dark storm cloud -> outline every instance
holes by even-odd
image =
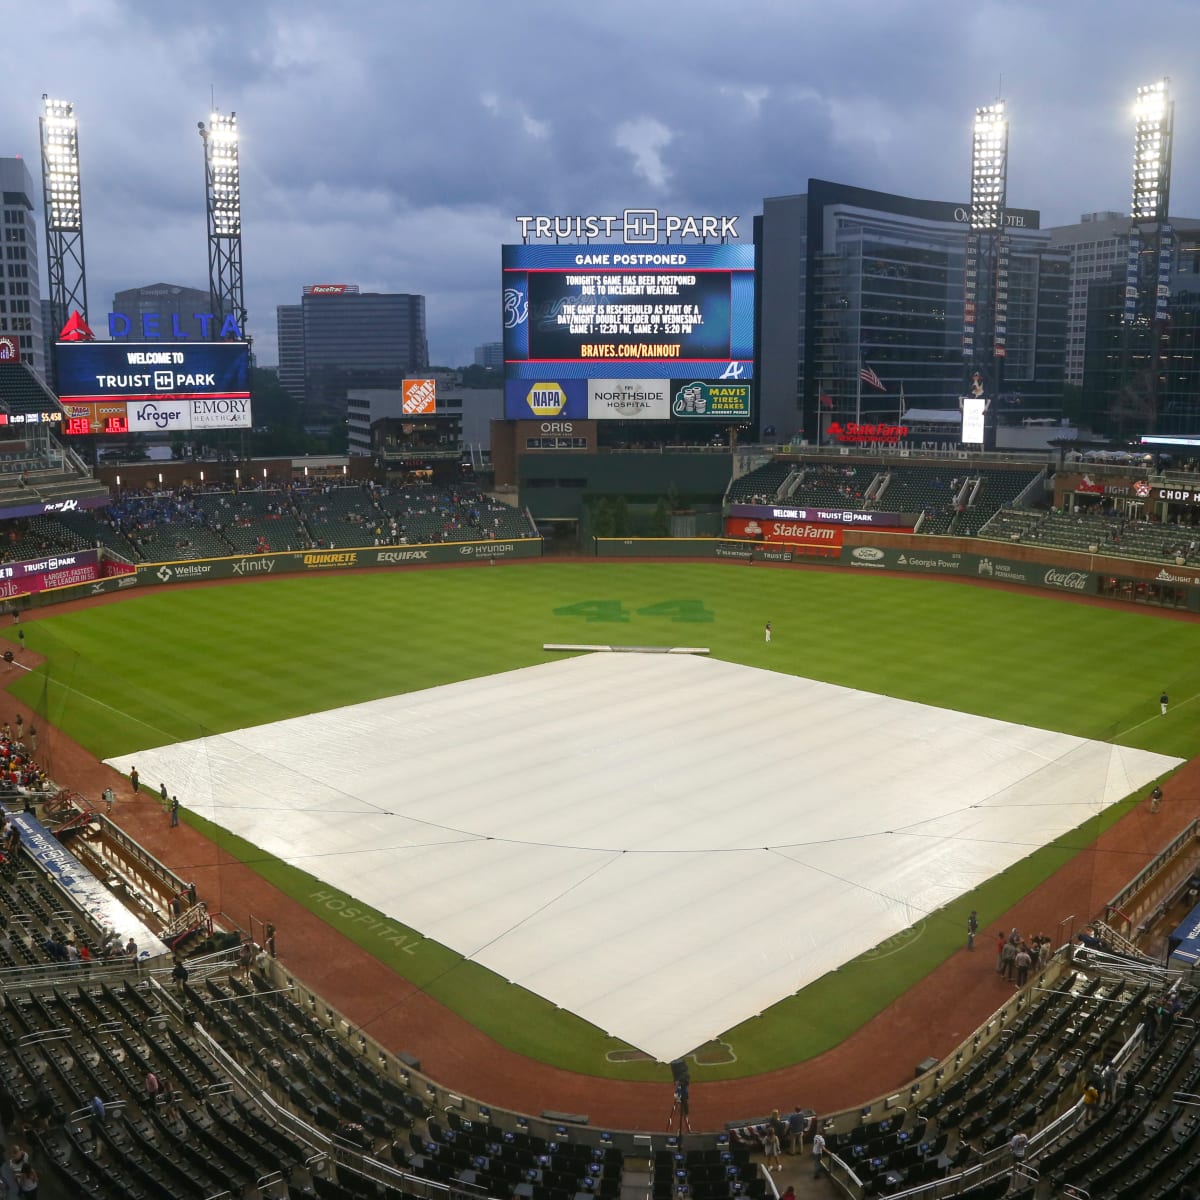
[[[23,153],[37,174],[37,111],[43,90],[74,99],[80,117],[89,280],[93,311],[103,313],[115,288],[161,280],[199,285],[206,275],[201,146],[195,128],[214,102],[241,120],[247,306],[263,362],[274,359],[274,307],[295,300],[305,282],[337,281],[426,294],[432,354],[442,364],[467,361],[474,343],[497,338],[498,246],[516,236],[515,214],[618,211],[628,205],[743,215],[743,236],[763,196],[803,191],[810,175],[928,198],[964,199],[968,191],[971,112],[1003,89],[1012,117],[1009,195],[1013,205],[1042,208],[1045,222],[1075,221],[1081,211],[1127,208],[1131,94],[1136,84],[1170,74],[1178,104],[1173,208],[1183,216],[1200,210],[1196,161],[1199,98],[1188,92],[1186,39],[1171,35],[1195,24],[1193,0],[1158,5],[1152,21],[1129,21],[1129,6],[1109,2],[951,4],[943,0],[848,0],[840,4],[618,0],[582,5],[529,0],[362,0],[336,5],[265,0],[231,9],[94,0],[23,10],[21,43],[31,51],[8,60],[0,122],[0,154]]]

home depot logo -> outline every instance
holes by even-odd
[[[420,379],[418,380],[404,380],[402,384],[402,411],[406,415],[434,414],[436,406],[436,381],[432,379]]]

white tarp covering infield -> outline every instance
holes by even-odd
[[[110,760],[124,771],[134,762],[146,784],[163,781],[184,806],[664,1061],[680,1056],[872,947],[1177,765],[1178,759],[709,659],[660,655],[591,655],[150,750]]]

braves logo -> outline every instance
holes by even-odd
[[[525,323],[528,318],[528,301],[524,294],[517,288],[505,288],[503,295],[503,312],[504,318],[503,325],[505,329],[510,329]]]

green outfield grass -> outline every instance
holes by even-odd
[[[24,624],[26,644],[47,658],[46,666],[14,684],[13,691],[100,758],[543,662],[543,641],[707,646],[720,658],[946,707],[1190,758],[1200,750],[1200,624],[941,580],[711,564],[539,563],[507,567],[274,578],[234,586],[168,590]],[[752,1074],[808,1058],[839,1042],[960,946],[967,910],[978,907],[983,928],[1126,811],[1127,803],[1114,806],[1060,842],[1034,853],[945,911],[924,916],[909,934],[847,965],[725,1036],[737,1060],[698,1068],[700,1078]],[[661,1065],[606,1059],[619,1042],[428,941],[414,957],[339,922],[308,898],[325,885],[217,828],[196,820],[240,858],[502,1043],[533,1057],[589,1073],[622,1078],[664,1078]],[[1156,699],[1164,687],[1173,696],[1170,716],[1160,718]],[[762,640],[767,619],[775,629],[771,645]]]

